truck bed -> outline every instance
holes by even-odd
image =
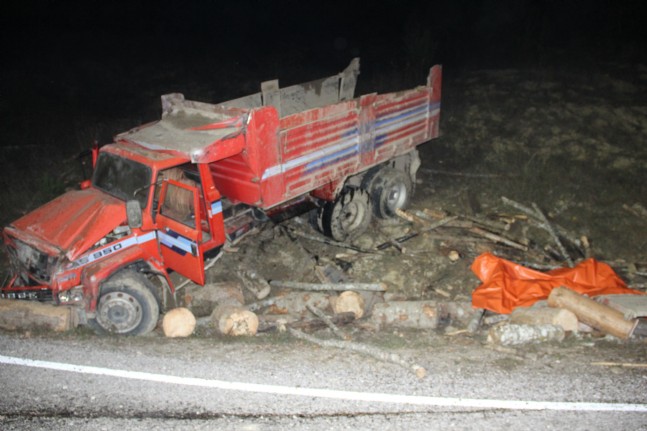
[[[279,89],[276,80],[261,85],[264,92],[216,105],[184,100],[181,94],[163,96],[164,115],[159,122],[127,132],[117,137],[150,148],[185,156],[197,163],[209,163],[217,188],[233,202],[240,202],[268,209],[333,182],[340,182],[350,176],[411,150],[416,146],[437,137],[440,108],[441,67],[436,65],[430,69],[427,85],[400,92],[364,95],[358,98],[351,98],[360,64],[355,59],[346,70],[338,75],[306,84]]]

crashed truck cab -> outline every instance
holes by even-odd
[[[191,116],[190,107],[174,110],[174,104],[183,102],[181,95],[174,94],[163,97],[164,115],[161,121],[132,130],[116,137],[116,143],[102,147],[98,155],[92,181],[81,190],[69,192],[15,221],[4,229],[4,240],[14,273],[9,284],[2,289],[2,297],[12,299],[34,299],[62,304],[82,305],[82,320],[92,324],[99,320],[99,325],[114,332],[131,333],[136,321],[125,321],[123,327],[107,327],[119,317],[108,315],[128,306],[129,297],[146,290],[138,288],[124,296],[121,292],[124,286],[114,288],[123,296],[115,298],[106,310],[96,309],[101,285],[115,274],[125,274],[153,292],[157,303],[165,293],[173,293],[173,284],[168,275],[169,269],[201,284],[205,282],[204,257],[217,253],[226,240],[221,194],[215,184],[209,163],[240,153],[245,144],[244,128],[252,121],[250,112],[232,108],[216,109],[206,118],[204,108],[199,115]],[[278,117],[275,111],[264,114],[264,126],[271,126],[268,116],[275,116],[278,128]],[[150,288],[150,278],[159,280],[163,288]]]
[[[261,92],[216,105],[188,100],[178,93],[162,96],[162,119],[117,135],[113,144],[102,147],[92,159],[96,161],[92,181],[82,184],[81,190],[68,192],[7,226],[2,234],[12,265],[12,279],[0,289],[4,298],[31,299],[78,306],[79,319],[101,332],[140,335],[155,328],[161,307],[173,304],[176,290],[169,274],[177,273],[199,284],[205,283],[205,259],[217,255],[226,241],[235,242],[260,222],[316,206],[318,227],[323,233],[341,242],[366,230],[372,217],[387,218],[408,204],[420,161],[416,147],[438,136],[441,90],[441,66],[431,67],[426,85],[392,93],[354,96],[360,61],[356,58],[342,73],[308,83],[279,88],[277,80],[262,83]]]

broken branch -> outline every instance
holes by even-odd
[[[292,328],[288,328],[290,334],[299,339],[304,340],[323,347],[342,349],[360,353],[378,360],[389,362],[399,365],[407,369],[411,369],[416,375],[420,379],[424,378],[426,374],[426,369],[417,364],[408,362],[397,354],[386,352],[375,347],[348,341],[330,340],[323,340],[306,334],[301,331]]]
[[[608,362],[592,362],[591,365],[598,366],[614,366],[632,368],[647,368],[647,364],[637,363],[630,363]]]
[[[469,229],[469,231],[476,234],[495,242],[501,243],[509,246],[518,250],[527,251],[528,247],[523,245],[507,239],[499,235],[490,232],[485,230],[478,227],[473,227]]]
[[[303,238],[329,245],[333,246],[352,250],[364,253],[376,253],[372,250],[367,250],[362,248],[356,247],[350,244],[344,243],[339,242],[325,238],[312,235],[293,229],[289,229],[290,233]]]
[[[420,235],[421,234],[433,230],[450,222],[458,218],[456,216],[450,216],[431,224],[423,229],[419,230],[418,232],[414,232],[392,240],[398,243],[402,243]],[[383,250],[393,245],[390,241],[378,245],[377,250]]]
[[[344,291],[348,290],[371,291],[381,292],[386,291],[386,285],[383,283],[311,283],[291,281],[273,280],[270,283],[271,287],[313,291]]]
[[[555,242],[559,249],[561,254],[566,260],[569,267],[573,267],[574,263],[572,259],[566,250],[554,229],[544,214],[537,205],[533,201],[532,205],[536,213],[540,218],[549,234]]]
[[[322,320],[332,331],[337,337],[343,340],[349,340],[351,337],[343,333],[325,313],[321,310],[315,307],[310,304],[306,304],[308,310],[312,312],[316,316]]]

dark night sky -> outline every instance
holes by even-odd
[[[645,62],[646,52],[642,45],[647,7],[640,1],[550,0],[337,1],[316,2],[296,1],[140,1],[120,2],[98,1],[4,1],[0,7],[0,32],[3,50],[3,66],[0,73],[0,114],[13,117],[1,127],[10,133],[22,133],[30,121],[25,116],[55,109],[60,117],[71,116],[83,123],[88,117],[105,119],[141,117],[137,121],[154,119],[158,98],[163,92],[182,91],[203,100],[220,101],[257,91],[259,81],[279,77],[283,85],[337,73],[355,56],[362,57],[362,84],[370,83],[370,90],[389,90],[421,83],[427,68],[434,63],[444,63],[446,74],[463,69],[587,65],[610,61],[629,63]]]

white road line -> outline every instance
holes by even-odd
[[[583,411],[634,412],[647,413],[647,404],[605,403],[529,401],[419,396],[396,394],[363,392],[282,386],[182,377],[160,374],[78,365],[5,356],[0,355],[0,363],[15,365],[86,374],[116,377],[137,380],[218,389],[280,395],[288,395],[345,400],[442,407],[455,407],[489,409],[530,410]]]

